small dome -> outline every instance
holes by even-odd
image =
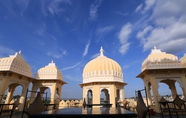
[[[181,63],[182,66],[186,67],[186,54],[184,54],[184,56],[180,59]]]
[[[1,58],[0,61],[0,71],[10,71],[21,74],[22,75],[24,75],[30,77],[32,76],[31,68],[28,63],[24,60],[22,56],[21,51],[17,52],[16,51],[15,55],[9,55],[9,57]]]
[[[164,68],[175,68],[180,67],[180,64],[178,60],[177,56],[176,56],[172,54],[168,54],[165,52],[161,52],[161,50],[160,49],[156,49],[156,47],[153,47],[155,48],[151,50],[151,52],[145,60],[143,61],[142,66],[142,71],[146,69]]]
[[[59,70],[58,69],[54,62],[52,60],[52,62],[48,64],[48,65],[44,67],[39,69],[37,74],[35,74],[35,79],[58,79],[63,80],[61,71]]]
[[[122,70],[119,64],[115,61],[103,55],[103,50],[101,46],[100,54],[101,55],[87,63],[84,68],[83,73],[83,79],[84,77],[83,81],[85,84],[85,82],[102,81],[118,81],[123,82],[123,77]],[[105,77],[107,78],[104,78]]]

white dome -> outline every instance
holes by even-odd
[[[10,55],[9,57],[1,58],[0,61],[0,71],[10,71],[24,75],[30,77],[32,76],[31,68],[30,67],[28,63],[27,65],[27,63],[23,58],[21,52],[21,51],[17,52],[16,51],[15,55]]]
[[[35,79],[58,79],[63,80],[62,74],[60,70],[58,70],[58,69],[54,62],[52,60],[52,62],[48,64],[48,65],[44,67],[39,69],[37,74],[35,74]]]
[[[103,49],[101,48],[100,52],[100,56],[99,56],[96,58],[87,63],[84,68],[83,73],[83,83],[99,81],[118,81],[123,82],[123,77],[122,70],[120,66],[117,62],[112,59],[108,58],[107,57],[103,55]]]

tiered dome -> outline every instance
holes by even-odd
[[[23,58],[21,52],[21,51],[17,52],[16,51],[15,55],[10,55],[9,57],[1,58],[0,61],[0,71],[10,71],[24,75],[30,77],[32,76],[31,68]]]
[[[181,63],[182,66],[186,67],[186,54],[184,54],[184,56],[180,59]]]
[[[84,68],[83,73],[83,83],[91,82],[106,81],[118,81],[123,82],[123,77],[122,70],[119,64],[115,61],[111,59],[106,57],[103,53],[104,51],[101,46],[100,54],[101,55],[87,63]]]
[[[61,72],[57,67],[53,61],[52,62],[48,64],[48,65],[44,67],[39,69],[37,74],[35,76],[36,79],[58,79],[63,80],[62,73]]]
[[[161,50],[160,49],[156,49],[156,47],[153,48],[155,49],[152,49],[150,54],[148,56],[144,61],[142,64],[142,71],[146,69],[153,69],[168,68],[177,68],[181,67],[181,65],[177,57],[178,56],[176,56],[172,54],[168,54],[165,52],[161,52]]]

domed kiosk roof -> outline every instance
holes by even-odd
[[[53,61],[52,62],[48,64],[48,65],[44,67],[39,69],[37,74],[35,75],[35,79],[56,79],[63,80],[62,73],[61,72],[57,67]]]
[[[146,69],[153,69],[168,68],[180,68],[181,66],[179,61],[177,57],[178,56],[176,56],[172,54],[167,54],[166,52],[162,52],[160,49],[156,49],[155,45],[154,47],[155,48],[151,50],[151,52],[145,60],[143,61],[142,66],[142,71]]]
[[[32,76],[31,68],[29,64],[24,60],[22,56],[21,51],[17,52],[16,51],[15,55],[9,55],[9,57],[1,58],[0,61],[0,71],[10,71],[23,75],[30,77]]]
[[[98,81],[118,81],[123,82],[123,77],[122,70],[120,66],[117,62],[112,59],[106,57],[106,55],[105,57],[103,53],[104,51],[102,47],[101,46],[100,52],[100,56],[99,56],[96,58],[87,63],[84,68],[83,73],[83,83]]]
[[[186,52],[183,57],[180,59],[182,66],[186,67]]]

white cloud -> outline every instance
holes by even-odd
[[[141,4],[136,8],[135,13],[139,12],[142,8],[142,4]]]
[[[83,53],[83,57],[85,57],[87,55],[90,44],[90,40],[89,40],[85,47],[85,49]]]
[[[118,37],[122,46],[121,46],[119,50],[121,54],[125,54],[129,48],[130,44],[129,42],[128,44],[128,38],[132,30],[132,25],[129,23],[128,23],[124,25],[120,31]]]
[[[120,47],[119,52],[124,55],[124,53],[125,55],[128,49],[129,49],[130,43],[126,43],[124,44]]]
[[[145,7],[143,11],[142,12],[142,13],[146,13],[149,9],[151,9],[156,2],[156,0],[146,0],[145,3]]]
[[[152,13],[150,17],[150,20],[145,28],[138,32],[137,37],[138,38],[140,39],[143,45],[143,50],[145,51],[152,48],[154,45],[166,52],[175,53],[181,52],[186,50],[186,32],[185,34],[186,28],[186,12],[183,11],[185,11],[186,1],[184,0],[175,1],[165,0],[158,0],[155,4],[154,9],[153,7]],[[151,23],[155,23],[153,24],[153,28],[151,27],[149,27]]]
[[[122,28],[119,33],[119,36],[118,37],[121,43],[122,44],[126,43],[131,32],[131,27],[133,26],[129,23],[128,23],[126,24],[122,27]]]
[[[139,31],[137,34],[137,38],[141,39],[141,43],[143,44],[146,40],[145,41],[146,37],[146,35],[154,28],[152,26],[148,26],[146,27],[145,27],[143,31]]]
[[[6,56],[7,58],[7,55],[11,55],[15,53],[15,51],[11,49],[6,47],[0,46],[0,57],[5,57]]]
[[[108,26],[106,27],[98,28],[96,31],[96,35],[98,36],[97,41],[98,42],[109,32],[115,27],[112,26]]]
[[[97,11],[100,6],[101,6],[102,0],[96,0],[92,5],[91,3],[90,12],[90,19],[93,20],[97,17]]]

